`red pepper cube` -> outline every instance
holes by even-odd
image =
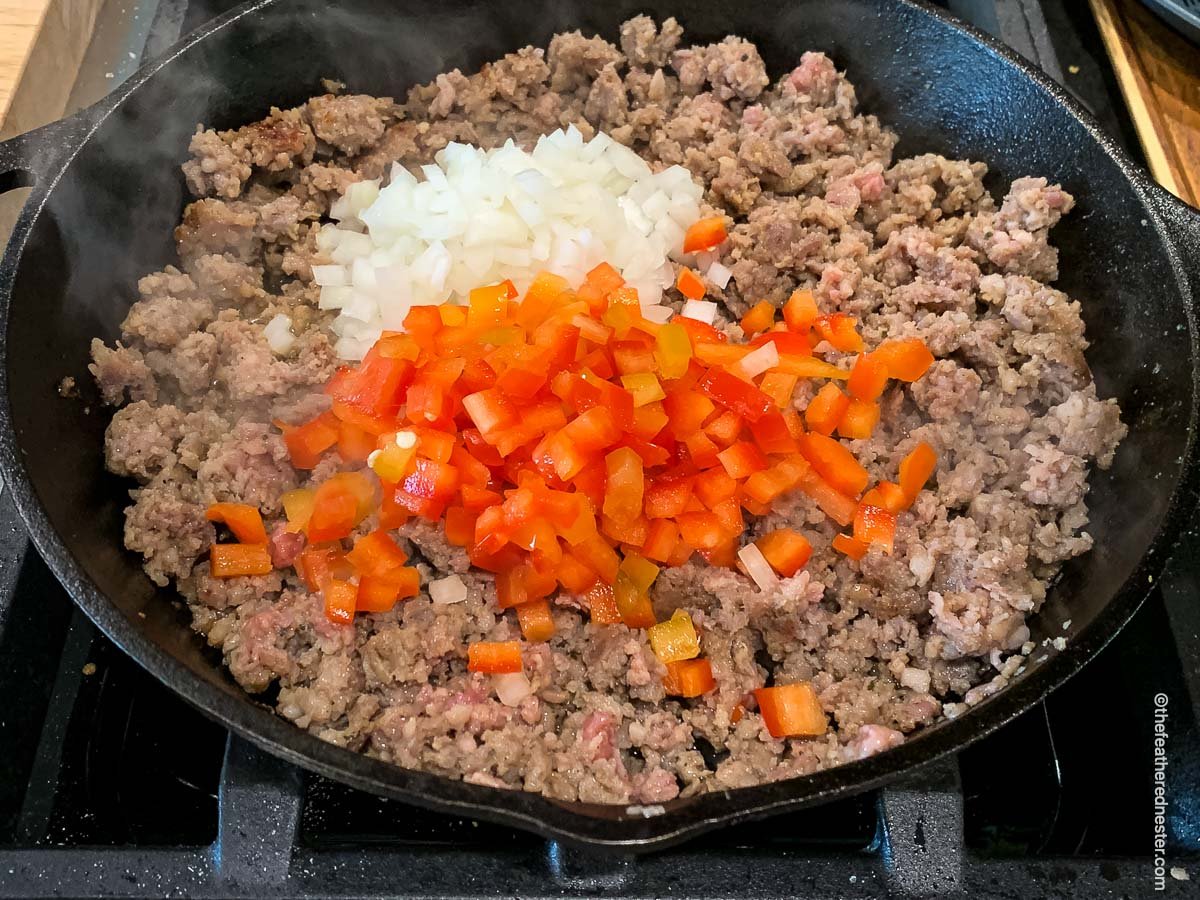
[[[767,454],[789,454],[797,452],[798,446],[782,413],[773,410],[749,426],[755,441],[761,450]]]
[[[752,383],[746,382],[724,369],[712,367],[698,383],[698,388],[715,403],[738,414],[749,422],[754,422],[774,408],[774,401]]]
[[[872,354],[860,354],[857,359],[847,382],[847,389],[851,396],[865,402],[874,401],[881,395],[886,386],[888,375],[887,366]]]
[[[783,308],[784,319],[790,331],[802,334],[806,334],[811,328],[819,313],[813,292],[807,289],[798,289],[792,293]]]
[[[768,463],[760,450],[753,444],[747,441],[739,441],[716,455],[718,459],[730,477],[736,479],[744,479],[755,473],[767,468]]]

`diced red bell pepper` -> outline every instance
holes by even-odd
[[[710,660],[703,658],[678,661],[666,664],[666,674],[663,679],[664,690],[669,695],[690,698],[698,697],[714,689],[717,685],[713,676]]]
[[[691,268],[681,267],[676,283],[676,288],[686,299],[699,300],[705,296],[705,284]]]
[[[414,567],[400,566],[372,576],[364,576],[360,579],[356,603],[357,610],[361,612],[388,612],[398,600],[416,596],[420,589],[419,571]]]
[[[770,302],[764,300],[759,302],[742,317],[740,325],[744,333],[749,336],[766,330],[773,325],[776,309]]]
[[[810,476],[810,467],[804,458],[797,455],[780,460],[768,469],[752,474],[745,482],[743,488],[747,498],[762,504],[769,504],[783,494],[799,487]]]
[[[671,319],[673,324],[677,324],[687,332],[694,349],[702,344],[720,344],[728,342],[728,338],[725,334],[709,324],[689,317],[676,316]]]
[[[767,562],[783,577],[791,577],[806,565],[812,554],[812,548],[808,540],[801,533],[789,528],[781,528],[768,533],[755,542]]]
[[[767,468],[768,464],[766,459],[756,445],[747,441],[739,441],[716,455],[730,477],[736,479],[744,479]]]
[[[686,440],[701,428],[704,421],[711,415],[715,408],[714,403],[702,393],[686,390],[670,391],[662,402],[669,420],[668,427],[671,433],[679,440]]]
[[[851,396],[865,402],[875,401],[882,394],[888,379],[888,369],[885,363],[873,354],[860,354],[851,371],[847,384],[847,390]]]
[[[849,405],[850,399],[834,383],[826,383],[810,401],[805,413],[805,421],[809,429],[818,434],[827,436],[833,433]]]
[[[312,469],[319,463],[323,453],[337,443],[339,436],[339,420],[331,413],[325,413],[300,426],[290,426],[283,423],[276,423],[282,432],[292,466],[298,469]]]
[[[516,673],[522,670],[521,644],[515,641],[499,642],[480,642],[471,643],[468,647],[468,671],[489,674],[501,674]]]
[[[597,533],[573,546],[572,551],[574,556],[598,574],[600,578],[608,584],[612,584],[615,580],[620,561],[616,553],[609,544],[600,534]]]
[[[497,431],[517,423],[518,411],[506,395],[496,388],[464,396],[461,401],[464,410],[483,436],[488,438]]]
[[[719,446],[725,448],[736,442],[741,435],[744,423],[739,415],[729,410],[724,410],[717,413],[703,428],[705,434]]]
[[[598,625],[612,625],[621,624],[622,620],[620,611],[616,604],[614,589],[611,584],[602,581],[598,581],[582,595],[588,605],[590,621]]]
[[[640,548],[644,542],[648,534],[650,520],[642,514],[626,521],[617,520],[607,515],[602,514],[600,522],[600,532],[611,540],[619,543],[625,548]]]
[[[224,502],[210,505],[206,511],[206,518],[211,521],[224,523],[234,535],[238,542],[245,544],[265,544],[268,538],[259,509],[248,504]]]
[[[927,443],[922,441],[901,461],[899,468],[899,484],[910,504],[918,495],[936,468],[937,462],[937,455],[931,446]]]
[[[797,452],[798,446],[784,417],[780,412],[773,410],[757,421],[749,424],[750,430],[759,448],[766,454],[792,454]]]
[[[827,717],[813,688],[807,681],[756,689],[754,693],[763,721],[772,737],[778,738],[791,737],[818,737],[826,733],[828,726]]]
[[[685,513],[676,519],[683,540],[690,546],[699,550],[710,550],[716,548],[726,536],[720,518],[711,512]]]
[[[655,478],[647,484],[644,496],[644,509],[646,516],[652,519],[673,518],[683,512],[693,492],[693,478],[686,476]]]
[[[344,462],[353,463],[364,463],[370,455],[376,448],[377,435],[349,421],[339,421],[339,435],[337,445],[339,454]]]
[[[467,547],[473,543],[475,526],[477,515],[471,511],[461,506],[449,506],[444,513],[444,528],[447,541],[454,546]]]
[[[749,422],[755,422],[775,407],[772,399],[751,383],[745,382],[724,369],[712,368],[698,383],[699,390],[717,404],[736,413]]]
[[[414,464],[414,471],[405,477],[400,486],[411,496],[427,500],[444,503],[453,497],[458,487],[458,472],[453,466],[427,459],[417,458]]]
[[[840,525],[849,525],[852,521],[857,505],[854,499],[840,492],[819,476],[815,470],[810,470],[798,487],[812,499],[824,513]]]
[[[218,578],[242,576],[264,575],[270,573],[273,567],[269,551],[265,543],[241,543],[237,544],[213,544],[210,549],[209,563],[211,576]]]
[[[901,512],[908,507],[909,502],[902,489],[899,485],[892,482],[882,481],[865,493],[861,500],[861,504],[881,507],[894,514]]]
[[[696,476],[693,483],[693,490],[703,503],[710,509],[719,502],[736,496],[738,487],[737,482],[725,471],[724,467],[707,469]]]
[[[896,518],[894,514],[878,506],[860,504],[855,515],[853,533],[855,539],[869,545],[879,545],[888,556],[893,552]]]
[[[770,371],[764,375],[759,384],[759,388],[774,400],[775,404],[782,409],[790,408],[799,377],[788,373]]]
[[[837,350],[848,353],[858,353],[863,350],[864,344],[861,337],[858,333],[854,318],[844,313],[834,313],[818,316],[814,322],[813,326],[821,338]]]
[[[587,464],[595,459],[597,453],[610,447],[620,439],[621,435],[612,415],[607,408],[598,406],[589,409],[560,429],[546,447],[553,460],[555,471],[560,479],[568,480],[576,476]]]
[[[392,537],[384,530],[377,530],[357,539],[352,550],[345,557],[361,575],[378,575],[388,570],[404,565],[408,557]]]
[[[869,477],[866,470],[846,447],[834,439],[818,434],[810,433],[802,436],[799,442],[801,452],[821,477],[837,490],[847,495],[858,496],[866,487]]]
[[[873,351],[873,355],[885,366],[890,377],[907,382],[913,382],[922,377],[934,361],[934,357],[924,342],[918,338],[885,340]]]
[[[357,514],[359,503],[358,497],[344,484],[330,479],[318,487],[314,499],[314,506],[306,530],[308,539],[313,542],[339,540],[349,535],[358,521]]]
[[[806,335],[789,331],[774,330],[759,335],[750,341],[749,347],[759,347],[769,343],[774,344],[780,354],[789,354],[799,356],[811,356],[811,346]]]
[[[696,432],[684,441],[687,452],[693,464],[698,468],[710,468],[719,464],[718,454],[719,448],[702,432]]]
[[[371,430],[374,422],[393,418],[401,406],[406,391],[413,378],[415,370],[414,363],[407,359],[384,357],[374,347],[356,368],[340,368],[326,387],[326,393],[333,399],[335,412],[341,418]]]
[[[630,430],[633,435],[647,441],[655,440],[669,423],[669,418],[662,403],[656,402],[636,408],[634,414],[634,423]]]
[[[797,289],[790,296],[783,308],[784,319],[790,331],[802,334],[806,334],[812,327],[819,313],[813,292],[807,289]]]
[[[857,561],[862,559],[866,554],[870,546],[866,543],[846,534],[838,534],[833,538],[831,546],[839,552]]]
[[[870,438],[879,421],[881,413],[879,404],[875,402],[852,399],[846,409],[838,426],[838,433],[843,437],[854,440],[864,440]]]
[[[564,589],[574,594],[584,594],[597,583],[598,577],[596,573],[569,553],[565,553],[556,570],[556,577]]]
[[[327,619],[336,624],[348,625],[353,623],[355,613],[357,609],[358,587],[357,583],[335,579],[328,579],[322,587],[322,592],[324,603],[324,611]]]
[[[642,554],[647,558],[657,562],[668,563],[679,541],[679,531],[677,525],[669,519],[665,518],[651,519],[646,539],[642,546]]]
[[[719,215],[701,219],[689,226],[684,235],[683,253],[692,253],[710,249],[719,245],[725,241],[727,237],[724,217]]]
[[[412,306],[403,321],[404,331],[409,335],[424,349],[433,350],[435,336],[443,328],[442,319],[437,306]]]
[[[565,278],[548,272],[540,272],[534,279],[527,291],[522,303],[517,307],[516,320],[522,325],[528,328],[537,325],[550,315],[560,303],[561,296],[570,289],[570,284]]]

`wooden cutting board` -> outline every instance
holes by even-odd
[[[1174,31],[1136,0],[1090,0],[1090,4],[1152,172],[1159,183],[1193,206],[1200,207],[1200,48]]]
[[[84,54],[91,39],[97,16],[104,0],[0,0],[0,138],[6,138],[54,120],[62,115]]]

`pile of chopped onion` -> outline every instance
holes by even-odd
[[[313,266],[314,281],[322,287],[320,307],[340,311],[332,328],[338,336],[336,351],[343,359],[360,359],[384,330],[399,330],[411,306],[465,300],[471,288],[510,279],[522,295],[538,271],[550,271],[577,285],[596,264],[608,260],[636,290],[651,319],[664,322],[670,312],[654,310],[674,275],[668,258],[680,255],[685,229],[699,217],[702,189],[680,165],[656,173],[633,151],[601,132],[587,142],[573,126],[540,138],[531,154],[510,142],[490,151],[452,142],[435,156],[436,164],[421,166],[422,179],[395,164],[386,188],[377,181],[354,183],[330,211],[337,224],[326,224],[318,234],[317,245],[333,264]]]

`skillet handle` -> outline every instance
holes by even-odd
[[[96,107],[91,107],[73,115],[19,135],[0,143],[0,194],[20,187],[31,186],[34,182],[50,180],[56,174],[79,146],[93,126]]]

